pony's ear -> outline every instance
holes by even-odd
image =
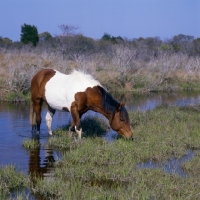
[[[121,107],[124,107],[125,106],[125,102],[123,102],[122,104],[121,102]]]
[[[125,106],[125,102],[121,103],[118,104],[116,109],[118,113],[121,109],[121,108]]]

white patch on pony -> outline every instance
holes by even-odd
[[[52,123],[53,113],[52,113],[49,111],[48,110],[45,118],[46,120],[46,126],[47,124],[49,134],[52,135],[52,130],[51,126],[52,128]]]
[[[80,139],[81,141],[82,131],[82,127],[79,131],[76,127],[75,125],[75,132],[77,133],[79,141]]]
[[[45,96],[47,101],[51,108],[58,110],[62,110],[63,107],[67,107],[70,112],[72,102],[75,100],[75,94],[78,92],[83,92],[89,87],[93,87],[98,85],[101,86],[101,84],[90,75],[84,73],[79,71],[74,70],[71,74],[67,75],[59,72],[60,71],[55,70],[56,72],[54,76],[46,83],[45,90]]]

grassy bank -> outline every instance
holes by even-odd
[[[154,110],[145,112],[131,112],[130,115],[134,136],[134,141],[125,140],[120,138],[111,142],[106,141],[103,137],[91,136],[91,130],[93,130],[88,120],[81,122],[89,125],[84,127],[85,137],[80,142],[68,137],[67,128],[55,130],[53,137],[48,140],[48,145],[63,152],[62,160],[55,163],[54,177],[47,177],[43,179],[37,178],[37,184],[27,183],[27,187],[39,198],[44,199],[138,199],[196,199],[200,198],[200,185],[199,181],[200,175],[199,171],[200,167],[199,157],[200,141],[199,129],[200,107],[188,106],[186,107],[160,107]],[[150,161],[157,163],[168,161],[172,156],[176,158],[181,158],[185,155],[189,149],[194,150],[195,154],[194,158],[186,162],[181,164],[181,168],[189,175],[186,177],[182,177],[176,174],[169,174],[161,170],[161,168],[139,169],[138,166],[141,162]],[[99,131],[106,127],[103,122],[95,125]],[[34,148],[28,142],[26,148]]]

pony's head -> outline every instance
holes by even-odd
[[[133,134],[130,126],[130,122],[128,113],[125,107],[124,108],[125,103],[119,103],[117,106],[115,113],[114,113],[111,121],[110,122],[111,128],[116,131],[122,136],[127,139],[132,138]]]

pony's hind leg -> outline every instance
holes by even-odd
[[[54,108],[53,110],[50,106],[48,106],[48,110],[46,116],[46,123],[48,130],[48,132],[51,136],[52,134],[52,122],[53,116],[55,112]]]
[[[37,99],[33,100],[33,110],[35,113],[36,117],[37,131],[38,135],[40,132],[40,126],[42,118],[41,117],[41,112],[43,101],[42,99]]]
[[[34,102],[31,102],[30,109],[30,121],[32,128],[32,133],[36,132],[37,128],[36,119],[36,113],[34,112],[33,103]]]

